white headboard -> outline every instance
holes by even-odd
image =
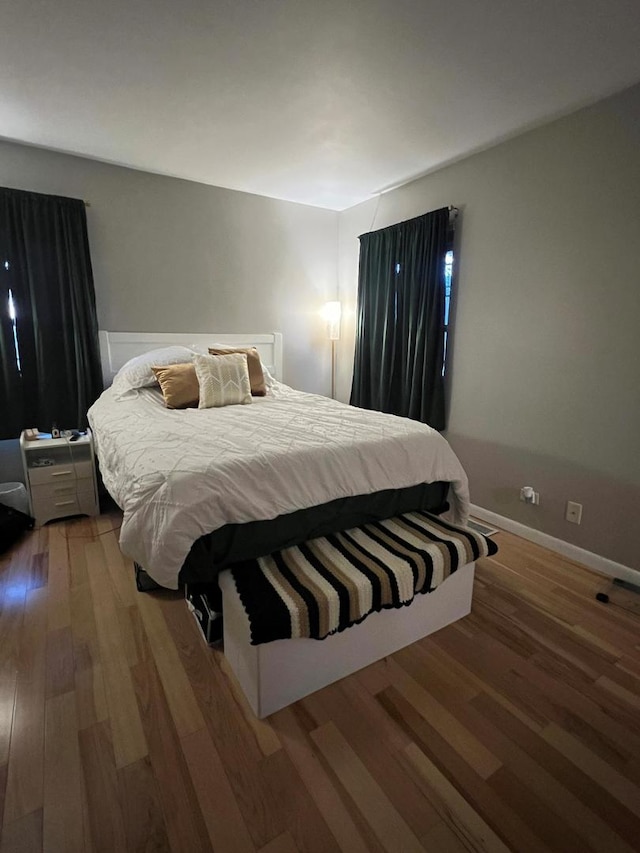
[[[256,347],[263,362],[275,378],[282,380],[282,369],[283,347],[282,334],[277,332],[262,334],[208,334],[114,332],[99,330],[99,337],[103,379],[105,387],[110,385],[115,374],[129,359],[155,349],[173,345],[180,345],[196,348],[206,353],[207,347],[219,343],[227,346]]]

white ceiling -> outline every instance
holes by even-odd
[[[496,141],[640,81],[640,0],[52,0],[2,0],[0,7],[0,136],[163,174],[340,210]]]

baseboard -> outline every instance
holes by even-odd
[[[494,512],[475,505],[471,505],[470,514],[501,529],[512,533],[547,548],[568,558],[582,564],[595,571],[608,576],[620,578],[635,584],[640,584],[640,571],[616,562],[513,520]]]

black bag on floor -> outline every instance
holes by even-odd
[[[13,508],[0,503],[0,553],[5,552],[22,534],[25,530],[32,529],[35,523],[35,519],[28,515]]]

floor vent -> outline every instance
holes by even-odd
[[[476,520],[469,519],[468,526],[473,530],[482,534],[486,536],[490,536],[498,531],[497,529],[488,526]]]

